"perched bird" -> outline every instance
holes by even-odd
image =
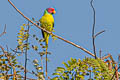
[[[39,19],[41,27],[46,29],[48,31],[52,32],[54,27],[54,21],[53,14],[57,13],[56,12],[54,8],[47,8],[44,12],[44,14],[40,20]],[[42,34],[46,45],[46,77],[47,75],[47,49],[48,47],[49,35],[51,35],[42,30]]]

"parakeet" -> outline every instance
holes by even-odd
[[[40,20],[39,19],[41,26],[42,27],[51,32],[53,29],[54,25],[54,21],[53,14],[55,14],[56,13],[54,8],[47,8],[44,12],[44,14]],[[43,31],[42,30],[42,34],[45,41],[47,48],[48,46],[49,34]]]
[[[44,12],[44,14],[40,20],[39,19],[40,23],[40,25],[43,29],[44,28],[49,31],[52,32],[54,27],[54,21],[53,14],[57,13],[56,12],[54,8],[47,8]],[[46,77],[47,75],[47,50],[48,46],[49,36],[50,34],[47,33],[42,30],[42,34],[46,45]]]

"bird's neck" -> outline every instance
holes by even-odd
[[[46,14],[49,14],[47,10],[45,10],[44,12],[44,16]]]

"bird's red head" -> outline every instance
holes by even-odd
[[[56,12],[54,8],[48,8],[46,9],[48,13],[53,14],[57,13]]]

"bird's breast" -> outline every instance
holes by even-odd
[[[43,16],[42,17],[40,20],[41,23],[54,23],[54,19],[52,15],[48,14],[47,14]]]

